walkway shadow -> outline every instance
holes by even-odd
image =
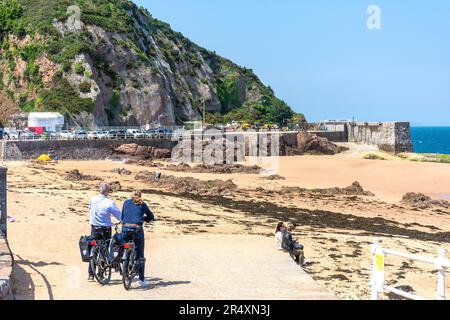
[[[30,274],[25,271],[22,266],[26,266],[30,268],[34,271],[41,276],[47,288],[49,300],[54,300],[53,292],[52,291],[52,287],[46,276],[41,272],[37,268],[48,266],[60,266],[64,264],[53,262],[49,263],[41,261],[37,262],[32,262],[28,260],[24,260],[21,256],[17,256],[18,259],[15,259],[14,264],[14,274],[13,272],[14,283],[13,285],[15,290],[17,291],[17,289],[25,291],[24,293],[17,292],[20,299],[27,300],[34,300],[35,296],[35,286],[31,277]],[[15,287],[18,283],[19,288]]]
[[[147,278],[147,280],[150,284],[150,288],[156,289],[157,288],[161,288],[179,285],[184,285],[189,284],[192,282],[190,281],[164,281],[163,279],[157,278]]]
[[[192,282],[190,281],[164,281],[163,279],[157,278],[146,278],[146,279],[149,284],[149,288],[145,290],[150,290],[160,288],[171,287],[169,286],[184,285],[189,284]],[[114,279],[112,280],[111,280],[107,286],[122,285],[122,280]]]
[[[35,286],[31,277],[16,261],[13,266],[12,279],[12,289],[13,295],[16,300],[35,300]]]

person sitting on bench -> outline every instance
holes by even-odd
[[[283,241],[283,249],[289,252],[289,253],[293,258],[298,265],[303,266],[309,263],[309,261],[305,260],[304,251],[304,247],[302,244],[298,243],[298,239],[292,237],[292,232],[295,230],[296,226],[292,223],[288,223],[286,226],[287,230],[284,234]]]
[[[275,241],[277,250],[284,250],[283,245],[283,241],[284,235],[286,231],[286,228],[283,222],[279,222],[276,229],[275,234]]]

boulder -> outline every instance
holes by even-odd
[[[114,152],[118,154],[122,154],[144,160],[151,159],[167,159],[171,158],[172,154],[171,149],[163,148],[157,148],[145,146],[140,146],[137,144],[124,144],[114,149]]]
[[[150,148],[146,146],[138,146],[134,154],[136,156],[147,156],[149,153]]]
[[[135,155],[137,151],[139,146],[136,144],[124,144],[114,149],[115,152],[121,154],[125,154],[130,156],[134,156]]]
[[[121,175],[131,175],[132,173],[132,172],[124,168],[116,168],[118,169],[114,169],[110,172],[115,173]]]
[[[69,181],[92,181],[99,180],[97,181],[102,181],[104,180],[100,177],[95,176],[91,175],[85,175],[81,173],[78,169],[73,169],[75,170],[68,171],[66,172],[65,179]]]
[[[307,132],[299,132],[297,135],[297,147],[295,151],[299,153],[305,153],[310,152],[329,155],[333,155],[337,154],[346,150],[346,148],[337,145],[329,141],[329,140]]]
[[[122,188],[121,183],[118,181],[114,181],[116,182],[112,182],[110,183],[111,191],[113,192],[117,192],[121,190]]]
[[[350,195],[356,195],[371,196],[371,197],[375,196],[375,194],[369,191],[365,191],[364,189],[359,182],[356,181],[352,183],[352,185],[345,188],[341,189],[343,193]]]
[[[404,204],[414,207],[422,209],[430,208],[433,204],[431,197],[421,193],[417,193],[411,192],[404,195],[401,202]]]
[[[171,150],[169,149],[164,149],[156,148],[152,150],[152,154],[151,156],[155,159],[167,159],[171,158],[172,154]]]

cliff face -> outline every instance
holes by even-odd
[[[145,10],[126,0],[105,1],[101,0],[0,0],[0,107],[2,120],[19,111],[58,111],[64,113],[69,120],[83,126],[105,125],[138,125],[160,123],[169,125],[202,118],[204,105],[209,117],[219,122],[235,119],[279,123],[291,118],[302,119],[302,115],[297,115],[282,101],[276,98],[270,87],[264,86],[254,73],[196,45],[182,35],[171,30],[170,26],[154,18]]]

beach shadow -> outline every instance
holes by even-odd
[[[294,222],[299,226],[308,226],[323,229],[330,228],[343,230],[358,231],[365,235],[372,236],[401,236],[423,241],[430,241],[446,243],[450,243],[450,232],[437,232],[433,233],[421,231],[411,228],[411,225],[405,224],[379,217],[363,217],[345,213],[322,210],[314,210],[298,207],[285,207],[271,202],[250,200],[236,200],[218,195],[214,196],[189,194],[179,194],[158,190],[151,189],[142,191],[146,193],[150,192],[155,194],[178,198],[183,198],[214,205],[218,205],[233,210],[242,212],[251,217],[259,217],[262,219],[274,219]],[[431,227],[429,226],[417,225],[421,227]],[[432,227],[435,232],[436,227]]]
[[[24,260],[21,256],[17,256],[18,259],[15,259],[14,264],[14,282],[18,281],[21,285],[21,290],[26,290],[24,300],[33,300],[35,297],[35,286],[31,277],[21,266],[26,266],[30,268],[42,277],[47,289],[49,300],[54,300],[54,296],[52,291],[52,287],[46,276],[38,270],[38,268],[48,266],[60,266],[64,264],[55,262],[47,263],[42,261],[36,262],[32,262],[28,260]],[[26,287],[27,289],[23,289]]]

